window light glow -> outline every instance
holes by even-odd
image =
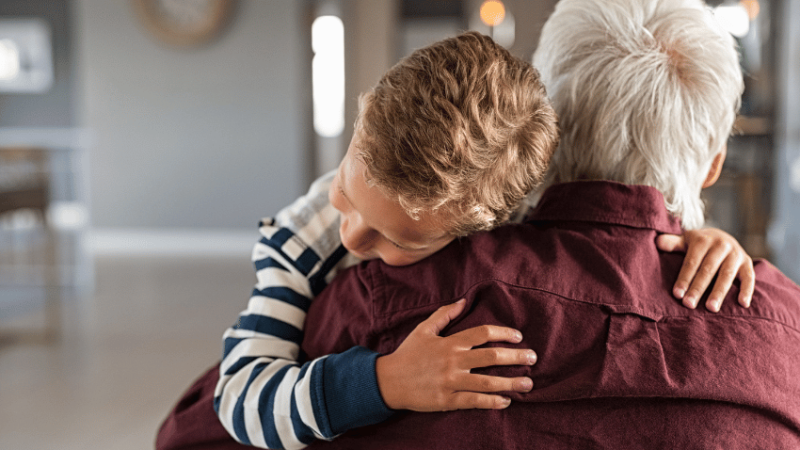
[[[18,76],[20,72],[20,57],[17,45],[11,39],[2,39],[0,42],[0,80],[12,80]]]
[[[749,32],[750,20],[747,9],[740,3],[733,5],[721,5],[714,8],[714,14],[717,20],[723,28],[734,36],[740,38],[745,36]]]
[[[795,159],[791,165],[790,170],[790,185],[796,193],[800,194],[800,157]]]
[[[324,137],[335,137],[340,135],[344,128],[344,90],[345,86],[344,69],[344,32],[342,20],[335,16],[320,16],[312,23],[312,49],[314,53],[312,64],[312,75],[314,128],[317,134]]]

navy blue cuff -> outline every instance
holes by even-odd
[[[380,354],[362,347],[354,347],[343,353],[332,355],[324,359],[323,375],[324,379],[324,397],[327,408],[330,427],[335,436],[351,429],[379,423],[389,418],[395,412],[386,406],[383,400],[378,387],[375,365],[376,359]]]

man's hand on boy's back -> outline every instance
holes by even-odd
[[[380,392],[387,406],[392,409],[403,409],[423,412],[444,411],[463,409],[503,409],[510,405],[510,399],[494,393],[505,391],[529,392],[533,386],[532,380],[526,377],[508,378],[469,373],[474,368],[502,365],[532,365],[536,363],[536,354],[531,349],[489,348],[472,348],[490,342],[502,342],[519,343],[522,339],[521,333],[511,328],[488,325],[468,329],[446,337],[438,336],[443,328],[463,311],[465,303],[463,299],[455,303],[440,308],[418,326],[393,353],[379,357],[376,362],[376,371]]]

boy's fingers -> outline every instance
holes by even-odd
[[[522,339],[522,334],[517,330],[511,328],[491,325],[481,325],[457,333],[447,338],[460,342],[465,348],[470,348],[490,342],[500,342],[504,341],[514,343],[519,343]]]
[[[456,392],[453,396],[445,410],[478,409],[503,409],[509,406],[511,402],[509,398],[498,395],[491,395],[474,392]]]
[[[485,348],[470,350],[464,357],[464,369],[469,370],[475,368],[494,366],[513,365],[532,365],[536,363],[537,359],[537,355],[533,350],[527,349],[515,349],[495,347],[493,348]]]
[[[704,289],[697,294],[697,298],[693,299],[694,305],[686,299],[687,289],[697,281],[698,271],[703,263],[711,255],[707,255],[709,250],[710,244],[703,240],[694,242],[696,243],[690,248],[685,257],[677,279],[673,289],[673,293],[677,299],[684,299],[684,304],[689,307],[695,308],[697,300]],[[713,272],[709,273],[708,280],[705,281],[706,288],[710,280],[720,263],[717,263]]]
[[[518,392],[529,392],[533,387],[533,381],[527,377],[508,378],[495,376],[468,374],[461,381],[455,389],[458,391],[465,391],[481,393],[491,393],[515,391]]]
[[[438,309],[424,321],[420,323],[418,327],[426,332],[437,336],[445,327],[463,311],[465,303],[464,298],[455,303],[441,307]]]
[[[717,273],[725,258],[729,250],[724,248],[712,248],[705,257],[696,272],[689,288],[683,300],[684,305],[691,308],[696,308],[700,298],[709,286],[714,277]]]
[[[656,242],[657,248],[662,251],[667,252],[673,252],[686,251],[686,243],[684,237],[680,235],[662,234],[657,237]]]
[[[744,265],[739,270],[740,287],[739,302],[743,307],[750,307],[755,286],[755,274],[752,259],[747,257]]]
[[[738,257],[731,255],[723,262],[714,287],[707,300],[706,305],[707,309],[713,312],[719,312],[725,296],[730,289],[735,279],[741,261]]]

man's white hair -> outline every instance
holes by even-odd
[[[562,133],[561,142],[549,169],[548,183],[598,179],[653,186],[662,192],[668,210],[680,219],[687,230],[700,227],[705,223],[700,192],[715,156],[723,150],[732,128],[744,85],[734,40],[716,21],[710,9],[699,0],[561,0],[545,25],[533,61],[540,73],[558,115]]]

